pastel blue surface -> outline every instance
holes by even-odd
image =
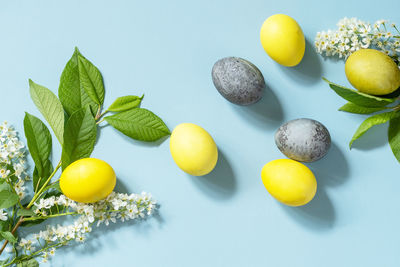
[[[0,11],[0,66],[1,88],[0,120],[8,120],[23,134],[22,120],[25,110],[40,116],[28,95],[28,77],[56,92],[60,75],[75,46],[101,70],[106,83],[106,107],[118,96],[145,93],[143,105],[161,116],[171,129],[183,121],[199,124],[211,133],[219,147],[221,157],[215,171],[204,177],[190,177],[177,168],[169,154],[169,139],[158,145],[148,145],[130,140],[110,127],[104,127],[93,155],[110,163],[118,174],[118,191],[135,192],[150,191],[161,205],[158,216],[137,224],[121,223],[95,231],[85,244],[58,250],[51,266],[230,266],[316,267],[321,266],[400,266],[399,163],[394,159],[386,140],[386,126],[377,127],[369,132],[349,150],[348,142],[363,117],[336,111],[344,103],[321,79],[322,75],[341,84],[347,84],[343,61],[325,60],[314,52],[312,44],[317,31],[333,28],[340,18],[354,16],[371,22],[383,18],[399,23],[400,1],[336,1],[332,2],[310,1],[184,1],[85,1],[72,0],[68,1],[2,1]],[[290,208],[277,203],[265,190],[260,177],[261,167],[271,160],[284,157],[275,146],[273,136],[276,129],[285,121],[301,117],[313,118],[326,125],[332,135],[333,147],[324,159],[308,165],[317,175],[318,191],[314,200],[306,207]],[[269,88],[260,103],[249,107],[235,106],[221,97],[212,84],[211,71],[213,63],[224,56],[238,56],[253,62],[262,72]],[[278,65],[267,56],[259,42],[259,31],[264,19],[276,13],[284,13],[296,18],[308,39],[305,57],[299,67],[287,68]],[[55,142],[54,160],[58,160],[61,151]]]

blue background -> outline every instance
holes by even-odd
[[[317,31],[333,29],[340,18],[354,16],[371,22],[383,18],[399,23],[399,1],[286,1],[188,1],[184,0],[156,1],[14,1],[1,1],[0,16],[0,71],[1,91],[0,120],[8,120],[23,134],[22,120],[25,110],[40,116],[28,95],[28,77],[56,92],[60,75],[75,46],[102,71],[106,88],[106,108],[117,96],[146,93],[142,106],[160,115],[171,129],[183,121],[199,124],[211,133],[219,147],[221,156],[215,171],[204,177],[191,177],[179,170],[170,156],[169,140],[153,145],[132,141],[110,127],[103,128],[93,155],[110,163],[118,173],[118,191],[134,192],[150,191],[161,205],[158,215],[141,223],[120,223],[93,232],[86,244],[58,250],[52,266],[287,266],[400,266],[399,165],[387,145],[386,126],[375,127],[349,150],[348,141],[364,117],[336,111],[345,102],[330,90],[321,77],[347,85],[343,61],[325,60],[314,52],[312,44]],[[260,176],[261,167],[271,160],[284,157],[274,145],[273,133],[284,121],[306,116],[321,121],[330,131],[334,145],[324,159],[308,165],[315,172],[318,182],[318,191],[314,200],[307,206],[296,208],[285,207],[274,200],[264,188]],[[221,97],[212,84],[210,72],[215,61],[226,56],[239,56],[251,61],[261,70],[269,87],[261,102],[249,107],[235,106]],[[303,29],[307,42],[305,57],[299,66],[292,68],[281,67],[266,55],[259,41],[259,31],[264,19],[276,13],[285,13],[295,18]],[[60,150],[55,142],[54,160],[58,162]]]

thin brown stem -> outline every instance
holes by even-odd
[[[11,233],[14,235],[16,231],[21,224],[24,220],[24,218],[25,217],[21,216],[17,223],[12,230]],[[0,250],[0,255],[1,255],[8,243],[8,239],[7,241],[6,239],[3,245]]]

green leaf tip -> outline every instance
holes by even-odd
[[[338,109],[340,111],[356,114],[369,114],[373,113],[387,109],[386,107],[367,107],[359,106],[353,103],[349,102],[347,103]]]
[[[362,136],[371,128],[376,125],[384,124],[385,123],[392,119],[400,117],[400,113],[395,111],[390,111],[392,112],[387,112],[374,115],[369,117],[361,123],[361,124],[356,131],[351,140],[349,144],[349,148],[351,149],[353,143]]]
[[[80,84],[84,89],[89,97],[91,98],[93,102],[100,106],[104,103],[105,91],[103,82],[103,78],[98,68],[91,62],[81,55],[78,55],[78,68],[79,74]]]
[[[92,98],[87,94],[85,89],[81,86],[81,79],[79,71],[79,56],[84,57],[79,51],[77,47],[75,47],[75,51],[69,60],[66,64],[60,78],[60,82],[58,90],[58,95],[61,102],[67,114],[70,116],[75,112],[88,105],[92,106],[93,110],[98,110],[98,104],[92,100]]]
[[[141,97],[136,96],[132,95],[127,95],[129,96],[125,96],[119,97],[111,104],[107,110],[113,112],[119,112],[124,111],[135,108],[139,107],[143,98],[144,95]]]
[[[322,76],[322,80],[328,83],[331,83],[327,78],[323,77]]]
[[[60,101],[54,93],[47,88],[41,85],[37,84],[30,80],[30,94],[33,101],[36,106],[53,130],[54,133],[61,145],[63,141],[64,123],[64,110],[62,105]]]

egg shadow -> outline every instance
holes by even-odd
[[[130,190],[129,189],[121,179],[117,178],[117,181],[115,186],[114,191],[120,193],[125,193],[130,194]],[[131,187],[135,188],[135,186],[130,183]]]
[[[236,193],[237,187],[237,183],[235,175],[231,166],[225,156],[223,152],[219,150],[218,160],[215,169],[210,173],[204,176],[190,176],[190,180],[198,187],[200,191],[204,193],[204,194],[217,200],[226,200],[232,197]]]
[[[322,231],[327,230],[333,228],[336,218],[335,209],[324,188],[319,187],[313,200],[307,204],[303,206],[297,207],[292,207],[281,204],[282,208],[286,211],[288,215],[297,221],[301,225],[314,231]]]
[[[275,129],[280,126],[284,118],[284,114],[282,106],[279,100],[273,91],[267,86],[264,90],[262,99],[256,103],[248,106],[240,106],[232,104],[235,111],[236,111],[248,122],[253,124],[257,127],[268,130]]]
[[[354,142],[352,146],[352,149],[357,149],[365,151],[384,146],[388,142],[387,135],[388,128],[388,124],[387,123],[385,124],[377,125],[368,130],[364,135],[355,141]],[[354,132],[356,129],[355,127]]]
[[[342,184],[346,182],[350,176],[350,169],[344,154],[337,145],[333,142],[326,156],[319,160],[315,162],[307,164],[314,173],[317,179],[318,185],[319,187],[332,186],[337,186]]]
[[[307,163],[307,164],[316,176],[318,186],[316,194],[313,200],[304,206],[298,207],[290,207],[282,205],[282,206],[287,213],[302,225],[314,231],[319,231],[328,230],[333,228],[337,217],[334,206],[327,193],[327,188],[340,185],[348,180],[350,172],[348,164],[343,153],[335,143],[332,143],[331,147],[327,155],[318,161],[311,163]]]
[[[321,61],[319,56],[316,52],[312,43],[306,39],[306,43],[305,52],[304,56],[302,60],[297,66],[291,67],[287,67],[279,65],[280,69],[296,82],[300,84],[307,85],[311,85],[321,81],[322,71],[322,66]]]

